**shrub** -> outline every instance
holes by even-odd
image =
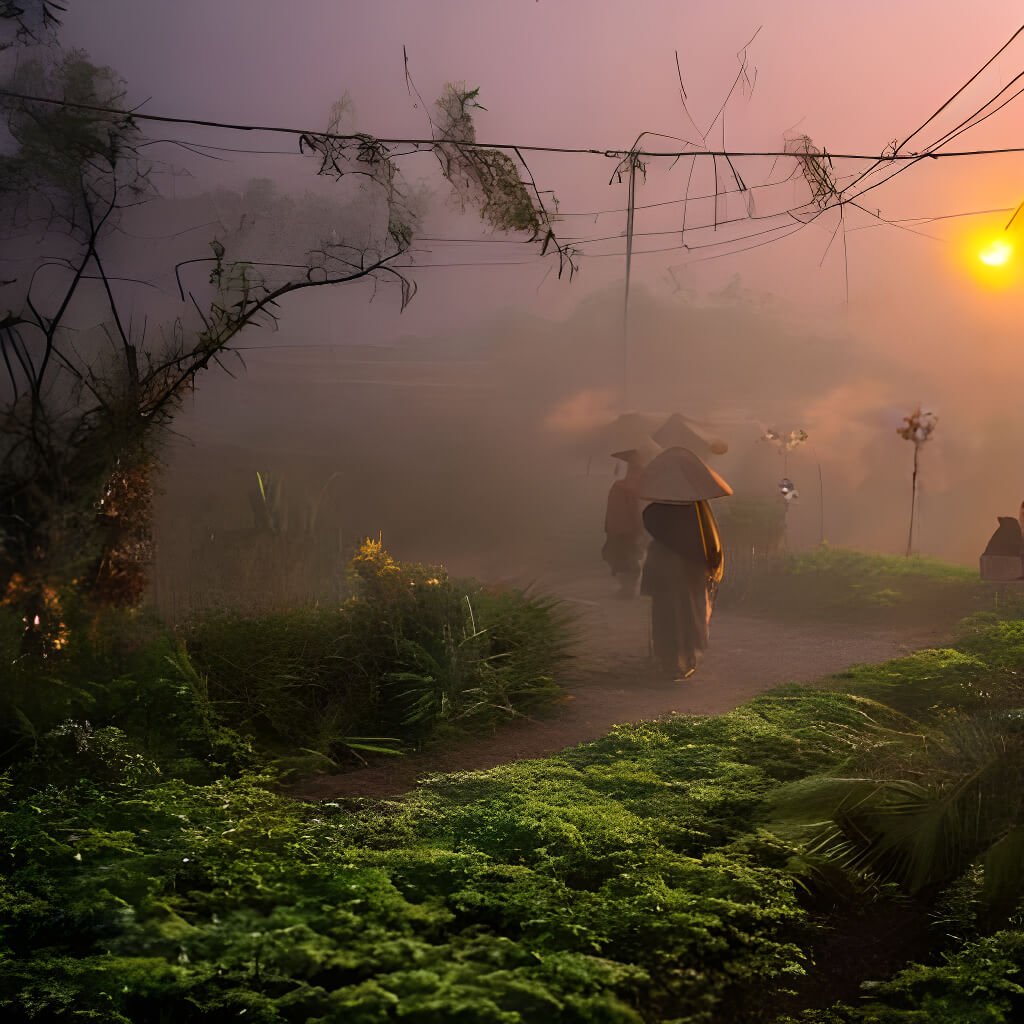
[[[379,542],[365,541],[352,562],[353,597],[338,608],[307,608],[247,618],[219,614],[193,623],[186,634],[190,656],[208,680],[211,698],[225,719],[240,730],[254,733],[263,745],[280,752],[303,748],[336,757],[354,745],[353,736],[386,736],[409,742],[424,742],[442,726],[484,727],[551,702],[560,692],[552,676],[569,648],[569,622],[558,601],[516,591],[492,592],[475,583],[453,581],[439,568],[394,562]]]
[[[838,1005],[830,1009],[805,1013],[798,1018],[780,1017],[776,1024],[943,1024],[1013,1024],[1024,1017],[1024,931],[1003,931],[968,944],[931,965],[912,964],[888,981],[864,985],[864,1002],[856,1007]]]

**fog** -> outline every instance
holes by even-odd
[[[906,545],[913,449],[895,430],[917,404],[938,414],[938,430],[922,451],[916,547],[921,553],[974,565],[1000,515],[1015,514],[1024,496],[1020,269],[980,275],[974,255],[978,240],[998,234],[1023,197],[1024,155],[1012,154],[921,162],[842,212],[832,209],[799,231],[755,238],[756,221],[808,202],[808,185],[791,158],[744,157],[734,173],[707,159],[650,159],[639,178],[628,329],[623,331],[625,184],[601,154],[528,153],[529,167],[550,204],[557,198],[559,236],[587,240],[572,280],[534,243],[493,233],[451,199],[432,156],[413,156],[404,169],[424,214],[406,273],[419,290],[403,312],[395,289],[360,283],[288,297],[275,330],[247,330],[239,340],[245,364],[203,374],[166,450],[157,512],[158,576],[169,604],[196,599],[184,593],[251,522],[256,471],[278,482],[293,526],[314,507],[331,540],[288,566],[294,588],[358,536],[381,534],[396,553],[491,577],[534,578],[599,565],[604,500],[616,463],[593,442],[596,431],[626,408],[663,417],[678,410],[730,447],[714,464],[742,497],[776,501],[783,468],[801,494],[788,511],[788,545],[801,550],[821,541],[898,554]],[[255,124],[324,128],[331,104],[347,93],[355,127],[382,137],[424,138],[430,126],[404,75],[403,44],[416,87],[429,104],[449,79],[481,87],[477,132],[483,142],[626,149],[642,131],[688,139],[711,123],[737,76],[737,53],[748,42],[750,85],[736,91],[707,141],[736,151],[778,151],[795,132],[834,153],[878,153],[929,117],[1015,31],[1019,5],[1003,0],[935,15],[927,1],[861,4],[857,14],[803,1],[717,5],[648,2],[636,10],[605,2],[336,4],[182,3],[107,1],[72,6],[65,38],[126,76],[130,100],[147,112]],[[175,309],[174,262],[206,254],[208,242],[249,210],[254,222],[240,236],[247,258],[301,256],[330,219],[351,239],[380,220],[357,183],[319,179],[288,137],[158,125],[155,134],[215,148],[158,147],[161,200],[139,214],[131,229],[151,243],[131,257],[162,292],[133,298],[153,316]],[[942,130],[954,126],[1019,72],[1024,50],[1019,38],[942,117]],[[1021,108],[1011,103],[948,147],[964,150],[1013,146],[1020,142]],[[784,460],[760,437],[766,429],[805,429],[809,439]],[[864,163],[835,158],[836,181],[851,181]],[[651,136],[650,149],[671,149],[679,143]]]

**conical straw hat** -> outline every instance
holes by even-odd
[[[656,442],[664,447],[680,447],[695,451],[706,452],[710,449],[708,442],[691,428],[685,418],[678,412],[673,414],[651,435]]]
[[[644,467],[664,449],[650,438],[638,440],[634,446],[611,453],[612,457],[629,463],[637,462]]]
[[[662,452],[644,468],[639,481],[639,493],[642,500],[678,504],[731,495],[733,491],[729,484],[690,450],[680,447],[671,447]]]
[[[637,448],[651,442],[651,432],[658,424],[659,420],[655,417],[640,413],[632,412],[623,414],[589,432],[582,442],[583,448],[590,454],[595,456]]]

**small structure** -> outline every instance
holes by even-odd
[[[1024,579],[1024,540],[1020,519],[1001,515],[998,519],[999,526],[990,539],[986,548],[980,559],[980,575],[983,580],[998,581],[1010,581]]]

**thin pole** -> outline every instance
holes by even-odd
[[[918,470],[918,465],[919,445],[915,442],[914,449],[914,457],[912,479],[912,497],[910,523],[906,556],[910,557],[912,552],[912,548],[914,528],[914,519],[916,507],[916,493]]]
[[[824,519],[823,481],[822,471],[820,461],[816,460],[819,480],[819,522],[820,544],[824,545],[825,540]]]
[[[622,411],[626,413],[629,409],[630,394],[629,379],[629,304],[634,225],[635,200],[636,158],[631,153],[630,158],[628,189],[626,236],[626,253],[622,337]]]

